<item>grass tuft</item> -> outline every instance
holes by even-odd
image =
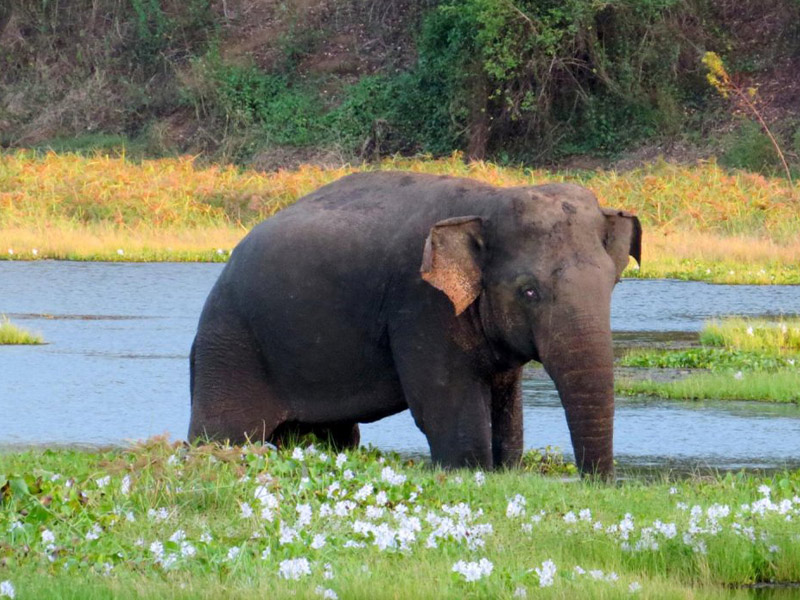
[[[0,345],[39,345],[45,343],[41,335],[29,332],[13,324],[5,315],[0,318]]]

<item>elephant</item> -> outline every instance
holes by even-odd
[[[613,357],[610,324],[611,294],[631,256],[640,263],[641,227],[636,215],[600,207],[592,191],[575,184],[561,183],[502,188],[464,178],[402,172],[368,172],[348,175],[313,192],[254,227],[235,248],[204,304],[190,356],[191,419],[188,438],[274,441],[293,431],[315,432],[344,447],[359,445],[358,423],[372,422],[407,409],[428,441],[433,462],[447,468],[491,468],[517,465],[523,452],[521,377],[524,364],[538,360],[554,381],[564,407],[579,472],[613,477]]]

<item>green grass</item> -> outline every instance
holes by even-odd
[[[6,317],[3,315],[0,319],[0,345],[39,345],[44,343],[43,339],[40,335],[29,332],[15,325]]]
[[[782,318],[775,320],[748,318],[731,317],[721,320],[714,320],[705,325],[700,337],[701,343],[708,346],[719,346],[750,351],[800,352],[800,318]]]
[[[687,369],[707,369],[708,373],[692,374],[682,379],[673,381],[657,381],[626,378],[617,380],[615,384],[617,392],[628,395],[649,395],[673,399],[717,399],[750,400],[800,404],[800,318],[765,319],[730,317],[707,322],[700,333],[702,347],[677,350],[633,350],[621,358],[620,365],[628,367]]]
[[[800,366],[800,354],[780,354],[751,351],[745,351],[728,348],[701,347],[682,350],[632,350],[620,360],[620,366],[633,367],[685,369],[708,369],[716,371],[725,370],[745,370],[772,371],[789,367],[796,365]]]
[[[729,400],[746,400],[782,403],[800,403],[800,372],[796,369],[785,369],[772,372],[744,371],[694,374],[683,379],[665,382],[648,380],[618,379],[615,383],[616,392],[627,395],[646,395],[672,399],[704,400],[708,399]]]
[[[629,585],[642,586],[635,598],[715,598],[748,597],[729,588],[761,581],[800,581],[800,471],[765,477],[741,474],[651,483],[629,479],[616,485],[545,477],[516,470],[480,475],[467,471],[446,472],[365,450],[336,457],[305,448],[301,455],[254,446],[227,449],[217,446],[185,447],[154,440],[136,449],[100,452],[54,451],[0,454],[0,579],[14,586],[18,598],[252,598],[254,590],[272,597],[313,598],[328,588],[341,598],[510,598],[522,587],[530,598],[630,598]],[[481,558],[492,562],[492,573],[470,583],[452,569],[459,561],[478,562]],[[280,577],[281,561],[306,558],[311,573],[294,580]],[[535,569],[551,559],[557,568],[552,584],[543,587]],[[272,509],[264,518],[259,493]],[[310,518],[305,523],[299,516],[310,508]],[[324,546],[313,542],[324,534]]]

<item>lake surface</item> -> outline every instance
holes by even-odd
[[[175,439],[184,438],[189,419],[188,354],[204,299],[222,268],[222,264],[25,262],[0,262],[0,311],[23,327],[42,333],[49,345],[34,347],[0,347],[0,447],[65,444],[110,445],[166,433]],[[669,467],[769,468],[800,465],[800,408],[757,403],[646,401],[621,398],[617,402],[615,449],[621,465]],[[615,289],[611,324],[615,332],[643,332],[635,339],[644,339],[657,332],[690,332],[699,330],[706,318],[728,314],[751,315],[800,314],[800,286],[726,286],[662,280],[624,280]],[[558,446],[568,451],[571,447],[563,412],[552,382],[527,377],[524,387],[525,442],[527,447]],[[426,455],[428,445],[407,412],[362,427],[362,441],[384,449]]]

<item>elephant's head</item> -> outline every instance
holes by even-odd
[[[496,359],[512,366],[532,360],[540,361],[555,382],[567,415],[576,461],[582,473],[613,474],[613,358],[610,325],[610,294],[631,256],[640,261],[641,228],[637,217],[623,211],[601,209],[591,191],[573,184],[550,184],[504,190],[508,201],[489,217],[469,216],[444,220],[433,226],[426,241],[421,272],[425,280],[448,295],[458,315],[474,304]]]

